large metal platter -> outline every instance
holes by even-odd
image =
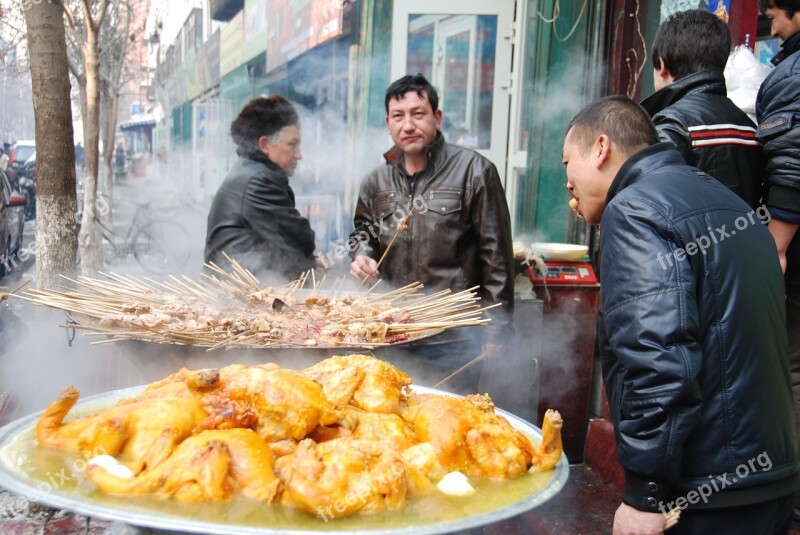
[[[460,498],[446,497],[437,492],[418,500],[416,505],[408,504],[405,510],[373,515],[330,520],[278,505],[269,506],[243,499],[219,503],[187,504],[147,497],[117,497],[90,491],[80,484],[73,484],[81,478],[77,470],[83,466],[83,457],[64,461],[64,453],[37,446],[34,436],[35,425],[41,413],[35,413],[0,428],[0,485],[32,501],[94,517],[152,528],[195,533],[273,535],[286,534],[309,535],[325,531],[354,532],[372,535],[431,534],[455,532],[493,523],[525,512],[547,501],[562,489],[568,479],[568,462],[564,455],[554,471],[541,474],[527,474],[514,480],[503,482],[484,481],[489,488],[479,489],[479,497],[471,503]],[[145,387],[139,386],[93,396],[79,402],[73,410],[79,414],[100,410],[123,398],[137,395]],[[541,430],[508,412],[497,409],[511,424],[537,443],[541,440]],[[416,392],[450,395],[446,392],[415,385]],[[43,457],[61,456],[50,470],[43,464]],[[503,489],[514,489],[513,500],[503,495]],[[455,508],[449,516],[441,512],[448,507]]]

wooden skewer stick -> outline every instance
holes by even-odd
[[[24,287],[30,283],[33,280],[29,278],[23,281],[14,288],[8,291],[8,294],[12,294],[11,295],[15,294]]]
[[[450,380],[470,367],[479,362],[488,356],[488,353],[483,352],[477,356],[445,378],[434,385],[433,388],[437,388]]]
[[[398,223],[398,227],[396,232],[383,254],[377,263],[375,270],[377,271],[382,263],[393,244],[401,232],[404,232],[410,224],[410,220],[411,216],[414,212],[415,206],[412,207],[408,214]]]
[[[12,295],[14,295],[25,286],[30,283],[32,279],[27,279],[13,289],[9,290],[3,287],[0,287],[0,302],[1,302],[7,299]]]
[[[382,283],[382,279],[378,279],[367,291],[367,294],[370,294],[378,285]]]
[[[322,278],[319,284],[319,285],[314,292],[313,295],[319,295],[320,291],[322,291],[324,285],[327,278],[327,273],[325,273]]]
[[[677,524],[680,518],[681,510],[677,506],[670,511],[664,514],[664,525],[663,530],[665,531],[671,528]]]
[[[414,211],[415,207],[413,205],[408,214],[398,222],[398,226],[396,231],[377,263],[375,269],[376,272],[379,269],[381,265],[400,233],[404,232],[409,224],[410,218]],[[360,282],[359,287],[363,285],[367,279],[365,278]]]

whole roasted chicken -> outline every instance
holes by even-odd
[[[129,467],[136,473],[147,467],[156,466],[170,455],[175,447],[191,434],[198,422],[208,417],[199,401],[191,398],[177,398],[169,397],[123,402],[103,412],[89,415],[64,424],[64,419],[79,398],[79,391],[70,385],[62,391],[57,400],[46,409],[36,424],[36,437],[41,445],[61,449],[124,456]]]
[[[310,439],[303,440],[293,454],[276,459],[275,471],[285,488],[281,503],[295,506],[315,514],[329,518],[373,513],[404,506],[407,490],[407,472],[398,454],[378,441],[348,438],[339,438],[319,444]]]
[[[226,499],[235,492],[270,504],[278,493],[279,483],[273,471],[273,455],[266,443],[258,434],[249,429],[206,430],[183,441],[165,462],[132,478],[115,476],[103,466],[90,465],[86,475],[102,491],[115,494],[157,494],[174,497],[183,502],[218,501]]]
[[[415,467],[429,471],[432,478],[441,472],[440,466],[449,471],[459,471],[469,476],[479,476],[500,479],[516,477],[529,469],[535,452],[528,438],[495,413],[494,405],[487,395],[472,395],[462,398],[439,395],[421,395],[409,398],[403,417],[413,425],[417,444],[429,443],[430,447],[418,446],[404,454],[404,459]]]
[[[324,360],[302,371],[303,374],[321,384],[327,397],[337,408],[349,404],[369,412],[398,413],[400,401],[404,388],[412,383],[408,375],[388,363],[368,355],[349,355],[347,356],[335,356]]]

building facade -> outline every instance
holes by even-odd
[[[296,103],[302,111],[304,163],[294,180],[300,192],[334,198],[342,220],[325,223],[344,228],[354,204],[361,178],[381,161],[380,156],[390,145],[384,122],[384,91],[391,81],[407,73],[423,73],[437,86],[444,115],[443,130],[448,141],[475,149],[494,161],[504,180],[515,236],[540,241],[587,241],[587,228],[568,210],[561,153],[564,128],[574,113],[589,101],[606,94],[623,93],[637,99],[652,92],[652,66],[648,47],[660,22],[673,11],[708,7],[707,0],[494,0],[207,0],[189,6],[182,27],[173,41],[161,44],[162,52],[156,71],[156,95],[166,114],[158,144],[192,148],[193,181],[200,200],[210,200],[235,156],[227,131],[232,118],[246,101],[258,95],[282,94]],[[745,33],[755,36],[756,7],[722,2],[729,15],[734,43],[743,42]],[[308,215],[325,210],[312,204]]]

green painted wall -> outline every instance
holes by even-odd
[[[182,107],[182,114],[183,124],[181,134],[181,140],[187,143],[191,143],[192,135],[192,106],[191,102],[185,102]]]
[[[372,0],[372,16],[369,25],[366,29],[368,33],[371,65],[369,76],[369,94],[367,106],[366,122],[368,126],[384,128],[386,115],[384,105],[384,97],[386,89],[391,84],[391,40],[393,0]]]

